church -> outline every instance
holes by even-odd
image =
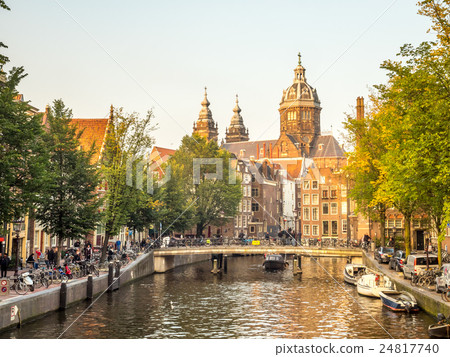
[[[293,83],[283,90],[278,110],[280,114],[280,134],[278,139],[251,141],[249,137],[249,130],[245,127],[237,97],[230,124],[225,133],[225,140],[221,146],[232,153],[242,163],[246,164],[251,172],[256,170],[263,180],[252,180],[251,197],[244,196],[234,223],[233,235],[240,233],[256,238],[268,233],[272,236],[281,230],[290,230],[296,233],[301,233],[302,238],[324,238],[351,239],[350,232],[352,216],[350,210],[350,203],[347,197],[348,183],[343,173],[347,160],[343,149],[332,135],[321,135],[321,103],[316,89],[307,82],[306,73],[299,53],[298,63],[294,70]],[[199,118],[194,125],[194,132],[210,140],[218,140],[218,125],[213,119],[206,92]],[[268,210],[272,203],[276,205]]]

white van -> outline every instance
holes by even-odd
[[[421,272],[427,270],[427,254],[416,254],[414,255],[408,255],[406,263],[403,267],[403,274],[405,279],[411,279],[413,275],[417,275]],[[438,257],[433,254],[428,254],[428,265],[429,269],[439,268]]]
[[[439,273],[438,274],[436,278],[436,292],[442,292],[447,290],[450,285],[450,264],[443,264]]]

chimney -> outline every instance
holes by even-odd
[[[357,97],[356,115],[356,119],[358,120],[362,120],[364,117],[364,98],[362,97]]]
[[[269,148],[269,158],[272,158],[272,143],[270,143]]]
[[[266,155],[266,143],[263,144],[263,150],[264,148],[263,152],[264,150],[264,156],[263,156],[265,159]]]
[[[257,147],[256,160],[260,159],[259,158],[259,144],[257,144]]]

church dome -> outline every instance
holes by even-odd
[[[295,101],[300,102],[297,104],[304,106],[320,106],[320,101],[316,90],[312,86],[307,83],[305,75],[306,70],[301,64],[301,57],[299,52],[299,59],[298,66],[294,70],[295,75],[294,77],[293,84],[283,91],[283,94],[280,105],[281,104],[285,103],[290,106],[297,103],[292,103]]]

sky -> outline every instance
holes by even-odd
[[[153,111],[158,128],[153,134],[159,147],[177,148],[183,136],[192,133],[193,122],[197,120],[206,85],[213,118],[219,124],[219,140],[225,137],[225,129],[230,123],[237,93],[245,125],[249,128],[250,140],[275,139],[279,136],[279,105],[283,90],[292,84],[297,53],[301,52],[307,80],[317,90],[321,103],[321,131],[331,131],[339,141],[344,133],[342,125],[346,113],[352,113],[358,96],[367,97],[374,85],[387,82],[386,72],[379,67],[384,60],[394,59],[404,43],[418,44],[434,37],[426,32],[430,25],[429,19],[417,14],[418,6],[412,0],[343,0],[220,1],[78,0],[6,0],[12,11],[0,11],[0,38],[9,48],[1,51],[12,60],[4,69],[8,70],[13,66],[24,66],[28,74],[18,89],[32,105],[42,110],[55,99],[62,98],[76,118],[103,118],[108,116],[110,104],[122,108],[127,112],[137,112],[143,115],[149,110]]]

